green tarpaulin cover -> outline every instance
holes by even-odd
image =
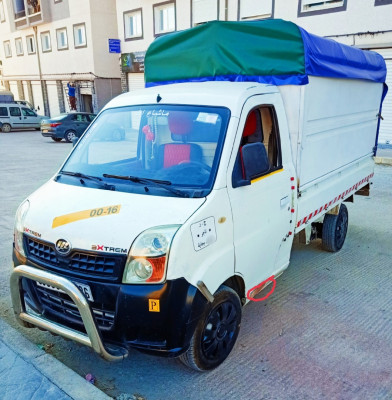
[[[187,81],[218,80],[243,81],[255,81],[277,85],[288,84],[308,84],[308,75],[361,79],[366,79],[381,82],[385,81],[385,62],[378,53],[367,52],[311,34],[291,22],[280,20],[234,22],[226,21],[214,21],[186,30],[162,36],[155,40],[148,48],[145,59],[145,76],[146,86]]]

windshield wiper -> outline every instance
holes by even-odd
[[[108,178],[131,181],[137,183],[149,185],[147,184],[153,184],[153,186],[159,187],[171,192],[172,193],[182,197],[189,197],[189,194],[180,190],[170,187],[171,184],[172,186],[172,182],[163,180],[159,180],[150,178],[142,178],[134,176],[124,176],[108,174],[103,174],[103,177]]]
[[[84,179],[95,181],[97,183],[104,189],[111,190],[115,190],[115,186],[113,185],[108,184],[102,181],[102,178],[94,176],[87,175],[79,172],[64,171],[60,171],[59,174],[67,175],[69,176],[73,176],[79,178],[81,183],[84,184]]]

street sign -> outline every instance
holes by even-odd
[[[118,39],[108,39],[109,43],[109,53],[121,53],[121,41]]]

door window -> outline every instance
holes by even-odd
[[[245,124],[236,161],[234,168],[232,182],[234,187],[242,186],[244,185],[238,182],[245,180],[245,168],[243,160],[243,152],[244,146],[255,143],[261,143],[265,149],[269,165],[268,170],[259,174],[261,176],[282,168],[282,161],[280,143],[279,131],[275,111],[272,106],[264,105],[251,110],[249,113]]]
[[[36,114],[31,110],[26,108],[22,108],[22,112],[23,116],[27,116],[36,117]]]
[[[19,117],[21,116],[21,112],[19,107],[12,107],[8,108],[10,109],[10,115],[14,117]]]
[[[77,117],[76,118],[77,122],[82,122],[89,123],[87,116],[88,115],[81,114],[77,114]]]

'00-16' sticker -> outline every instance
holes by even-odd
[[[121,208],[121,205],[113,205],[104,207],[85,210],[68,214],[61,216],[56,217],[53,219],[52,228],[55,228],[67,224],[81,220],[86,219],[104,216],[118,214]]]

